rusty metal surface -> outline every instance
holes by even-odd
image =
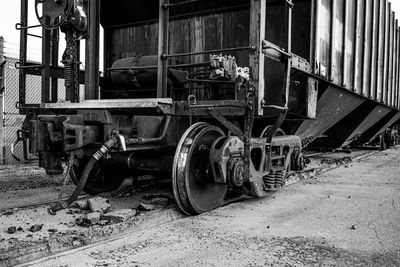
[[[314,73],[331,81],[335,84],[378,102],[380,102],[397,109],[399,96],[398,77],[399,62],[398,55],[399,46],[398,35],[398,24],[392,14],[391,4],[386,0],[379,1],[367,0],[348,1],[340,0],[313,0],[315,11],[304,10],[304,16],[315,14],[312,23],[311,50],[311,57],[314,62]]]
[[[109,109],[144,108],[157,108],[160,106],[164,106],[170,109],[170,112],[172,112],[173,101],[169,98],[162,98],[160,99],[126,99],[104,100],[85,100],[80,103],[47,103],[41,104],[41,108],[48,109]]]
[[[317,119],[313,120],[307,120],[302,123],[298,129],[295,134],[299,136],[303,140],[311,137],[316,138],[320,137],[323,133],[332,127],[354,110],[366,100],[356,95],[343,90],[337,89],[329,85],[325,91],[319,99],[317,105]]]
[[[381,120],[388,114],[390,113],[391,109],[382,105],[378,105],[377,107],[373,109],[373,110],[351,134],[346,140],[340,147],[344,147],[352,143],[357,137],[362,135],[362,134]]]
[[[360,138],[361,141],[367,143],[374,141],[374,139],[378,137],[378,135],[384,131],[395,123],[400,119],[400,112],[394,111],[391,112],[391,113],[385,116],[385,118],[381,119],[378,123],[366,131]]]

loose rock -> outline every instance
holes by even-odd
[[[102,218],[102,219],[106,220],[111,223],[117,223],[124,222],[133,217],[136,215],[136,210],[134,209],[121,209],[103,215]]]
[[[151,211],[155,209],[155,206],[150,204],[148,204],[140,203],[137,207],[136,209],[140,211]]]
[[[91,211],[94,212],[100,212],[105,213],[110,207],[110,205],[108,199],[100,197],[97,197],[87,200],[88,205]]]
[[[12,226],[8,228],[7,231],[8,234],[14,234],[17,230],[18,229],[14,226]]]
[[[86,210],[90,208],[89,207],[88,200],[78,200],[74,202],[73,202],[71,206],[72,207],[76,207],[82,210]]]
[[[91,213],[85,214],[84,219],[88,220],[91,224],[96,224],[100,219],[102,214],[99,212],[93,212]]]
[[[29,230],[31,232],[37,232],[42,230],[43,224],[39,225],[32,225]]]

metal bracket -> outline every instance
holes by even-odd
[[[16,135],[17,133],[17,138],[15,142],[12,144],[11,145],[10,149],[12,157],[16,160],[19,161],[21,161],[22,160],[18,157],[17,156],[15,152],[15,147],[19,142],[23,142],[24,147],[26,145],[27,135],[30,134],[26,131],[21,130],[17,130]],[[24,160],[30,160],[25,156],[25,152],[24,155]]]
[[[207,111],[209,114],[223,125],[236,136],[238,136],[242,142],[246,141],[248,138],[244,133],[227,119],[220,113],[216,110],[213,108],[208,108]]]

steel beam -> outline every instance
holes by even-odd
[[[99,47],[100,27],[100,1],[88,1],[89,17],[89,35],[86,41],[86,54],[85,65],[86,69],[85,76],[85,98],[86,100],[99,98],[99,61],[100,51]]]

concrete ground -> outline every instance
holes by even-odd
[[[124,233],[106,241],[72,250],[30,263],[29,266],[400,266],[400,150],[392,149],[384,152],[380,152],[361,161],[354,161],[323,174],[288,187],[263,199],[255,199],[233,204],[199,216],[191,217],[177,217],[172,220],[161,220],[161,216],[156,224],[141,228],[130,227]]]

